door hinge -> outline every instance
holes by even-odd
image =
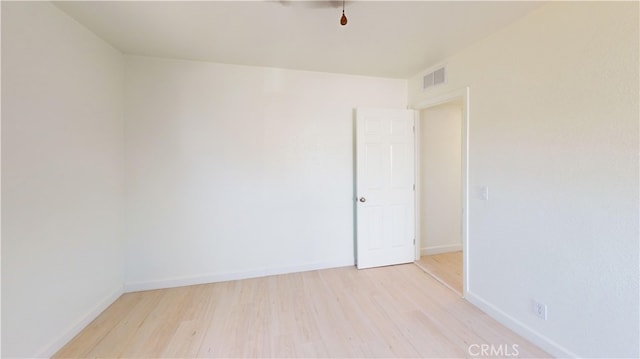
[[[413,185],[413,191],[417,190],[416,189],[416,187],[414,183]]]
[[[415,133],[415,125],[411,128],[413,128],[413,132]]]
[[[413,242],[414,246],[416,242],[415,238],[414,237]]]

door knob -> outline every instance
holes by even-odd
[[[360,197],[359,201],[363,203],[366,202],[366,198],[362,197]]]

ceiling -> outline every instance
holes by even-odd
[[[543,2],[505,1],[491,2],[473,1],[346,1],[345,12],[350,22],[344,27],[338,25],[342,10],[340,1],[79,1],[53,3],[123,53],[149,56],[259,66],[396,78],[407,78],[430,66],[435,65],[452,55],[539,7]]]

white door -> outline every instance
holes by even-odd
[[[413,262],[415,255],[414,156],[414,112],[410,110],[380,109],[356,109],[356,218],[357,222],[356,231],[357,265],[358,269]]]

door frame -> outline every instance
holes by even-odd
[[[469,199],[469,86],[464,88],[432,96],[423,101],[419,102],[412,107],[415,112],[415,137],[414,146],[415,154],[414,158],[415,162],[414,167],[415,183],[418,184],[420,180],[420,143],[419,128],[421,121],[421,111],[430,108],[457,100],[461,100],[463,104],[461,120],[462,122],[461,140],[462,146],[462,176],[461,180],[462,186],[462,217],[461,226],[463,261],[462,280],[463,284],[462,293],[463,298],[467,296],[469,285],[468,265],[469,255],[469,238],[468,227],[469,217],[468,213]],[[415,259],[419,260],[421,255],[420,220],[420,210],[419,206],[420,190],[419,186],[416,186],[415,197],[415,234],[416,238],[415,249]]]

